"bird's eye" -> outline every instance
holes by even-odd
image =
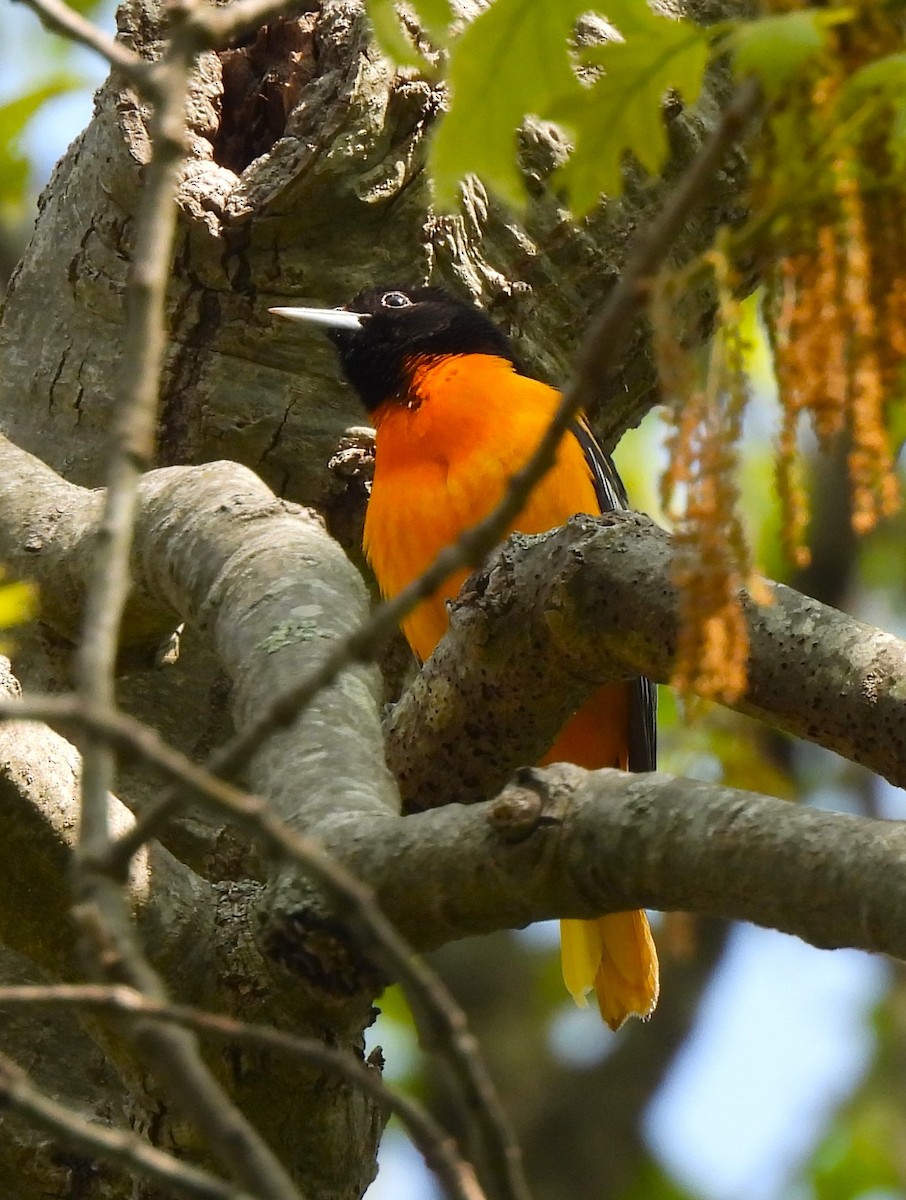
[[[412,306],[412,300],[404,293],[400,291],[391,291],[381,296],[381,303],[383,307],[392,308],[400,308]]]

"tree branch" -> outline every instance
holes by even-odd
[[[814,810],[753,793],[659,774],[632,775],[615,771],[588,773],[565,763],[526,772],[494,801],[472,806],[453,805],[403,819],[393,831],[375,828],[348,863],[374,889],[382,907],[411,941],[424,949],[461,937],[558,917],[590,918],[604,913],[645,907],[703,913],[751,922],[790,933],[822,948],[853,947],[906,959],[906,828],[900,823]]]
[[[140,92],[152,99],[160,99],[154,64],[144,59],[113,38],[109,36],[62,0],[14,0],[31,9],[47,29],[94,51],[102,57]]]
[[[235,684],[233,696],[237,725],[268,709],[273,693],[290,692],[295,679],[312,675],[312,660],[329,650],[331,637],[342,639],[365,617],[366,597],[359,577],[314,515],[277,500],[258,479],[236,464],[211,464],[205,467],[160,469],[142,479],[134,571],[138,588],[198,624],[208,625],[216,648]],[[388,975],[402,978],[427,1040],[451,1066],[478,1126],[502,1194],[525,1196],[516,1143],[462,1015],[431,972],[416,960],[374,906],[372,895],[344,873],[340,879],[316,844],[302,839],[277,819],[276,813],[322,837],[332,829],[339,839],[367,821],[391,820],[397,793],[385,766],[377,710],[380,684],[375,672],[351,667],[333,687],[318,691],[301,722],[271,739],[249,767],[246,749],[235,763],[246,767],[257,789],[273,800],[273,809],[257,804],[235,810],[256,822],[331,893],[337,908],[375,953]],[[291,928],[291,914],[304,907],[298,870],[293,866],[261,897],[258,933],[266,953],[276,926]],[[160,827],[160,817],[173,811],[175,799],[148,818],[139,818],[140,832],[122,839],[130,854]],[[156,760],[167,769],[184,765],[170,754]],[[236,797],[215,787],[219,802],[232,803]],[[146,737],[137,740],[150,755],[157,747]],[[118,721],[121,736],[128,736],[128,721]],[[208,766],[224,761],[217,753]],[[336,764],[326,774],[324,761]]]
[[[678,626],[677,594],[672,582],[672,539],[641,514],[619,513],[596,518],[582,516],[543,538],[514,537],[481,575],[474,576],[453,608],[450,632],[388,718],[387,756],[408,808],[477,801],[495,793],[519,764],[540,760],[565,718],[600,683],[642,674],[665,684],[671,679]],[[902,786],[906,783],[906,643],[781,585],[772,585],[773,604],[761,607],[744,597],[750,643],[747,690],[734,708],[834,751]],[[473,718],[479,707],[483,715],[480,725]]]
[[[67,885],[79,824],[80,757],[71,744],[46,726],[15,719],[21,715],[18,684],[10,672],[8,660],[0,656],[0,707],[14,718],[0,724],[0,828],[0,939],[53,974],[65,974],[73,969],[72,933],[67,912],[72,899]],[[167,926],[171,948],[178,943],[189,921],[197,928],[200,919],[212,920],[213,897],[205,885],[157,843],[146,844],[129,868],[126,885],[129,907],[142,927]],[[134,817],[115,796],[107,796],[109,828],[119,836],[134,824]]]

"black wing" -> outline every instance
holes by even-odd
[[[655,686],[645,677],[639,677],[633,681],[630,715],[629,746],[629,770],[639,772],[653,771],[656,767],[656,715],[657,699]],[[576,421],[571,430],[582,448],[591,470],[601,513],[629,508],[628,497],[621,479],[610,457],[604,453],[584,423]]]

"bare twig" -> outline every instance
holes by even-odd
[[[0,1055],[0,1102],[29,1122],[89,1157],[111,1162],[130,1173],[150,1180],[168,1193],[194,1200],[255,1200],[249,1194],[151,1146],[144,1140],[125,1130],[114,1130],[79,1117],[70,1108],[53,1100],[38,1089],[18,1065],[4,1055]]]
[[[747,691],[734,705],[736,710],[837,753],[900,786],[906,786],[906,724],[898,715],[904,656],[901,640],[790,588],[765,581],[773,597],[770,607],[744,602],[751,648]],[[584,520],[527,547],[511,547],[505,552],[511,565],[515,555],[528,582],[519,592],[526,616],[556,595],[559,608],[571,604],[566,630],[549,631],[549,642],[525,641],[535,655],[573,656],[583,664],[583,678],[594,678],[614,662],[625,675],[642,673],[661,683],[671,676],[678,621],[676,589],[672,584],[672,538],[642,515],[625,513],[602,521]],[[0,698],[0,720],[44,720],[65,734],[87,729],[155,765],[161,773],[211,803],[228,807],[238,820],[254,821],[260,800],[211,775],[161,739],[154,730],[127,714],[87,705],[72,695],[26,695],[22,700]],[[470,682],[464,631],[454,627],[447,639],[458,648],[464,683]],[[444,768],[450,783],[449,800],[459,800],[464,793],[455,785],[460,763],[451,757]],[[481,680],[464,690],[466,708],[474,708]],[[444,688],[459,688],[447,665]],[[576,577],[577,553],[581,558],[582,587]],[[438,738],[451,736],[450,725],[440,726]],[[520,615],[515,608],[507,612],[508,623]],[[431,756],[437,757],[440,747],[429,742]],[[824,632],[817,641],[810,634],[816,627]],[[504,696],[508,677],[499,680]]]
[[[714,129],[681,179],[658,215],[636,238],[626,266],[603,308],[592,322],[578,353],[574,379],[566,392],[552,429],[559,427],[561,436],[577,412],[583,410],[592,415],[604,416],[599,410],[606,380],[616,361],[620,341],[630,321],[647,298],[649,281],[663,262],[687,219],[707,193],[709,185],[732,145],[743,133],[757,111],[761,100],[760,86],[754,78],[749,78],[738,87]],[[605,430],[604,441],[610,441]]]
[[[245,1023],[230,1017],[180,1005],[164,1005],[151,1000],[133,988],[121,986],[59,984],[46,986],[18,986],[0,987],[0,1006],[76,1007],[144,1017],[174,1024],[219,1038],[265,1047],[341,1077],[373,1098],[377,1104],[398,1117],[423,1155],[427,1164],[437,1173],[449,1195],[457,1200],[482,1200],[483,1194],[470,1166],[459,1154],[454,1142],[421,1105],[384,1085],[379,1071],[318,1040],[291,1035],[272,1027]]]
[[[16,0],[34,11],[46,28],[95,51],[149,99],[160,100],[157,65],[141,58],[125,46],[108,35],[61,0]]]
[[[115,706],[115,665],[120,627],[130,584],[129,567],[140,477],[153,458],[160,376],[165,346],[164,305],[176,223],[175,193],[182,161],[189,79],[197,48],[187,21],[187,9],[175,7],[170,12],[171,30],[166,52],[157,66],[159,87],[149,126],[152,153],[140,199],[134,255],[128,280],[126,329],[120,374],[117,421],[111,453],[105,502],[86,599],[83,634],[75,661],[78,691],[88,702],[105,707]],[[115,752],[104,739],[84,739],[80,839],[75,876],[78,902],[73,912],[98,971],[126,980],[160,1003],[166,1000],[165,988],[138,947],[123,893],[113,877],[97,867],[109,843],[107,799],[115,778]],[[232,1103],[203,1063],[194,1039],[187,1031],[136,1022],[132,1034],[184,1111],[204,1133],[212,1151],[248,1190],[264,1200],[298,1200],[299,1195],[286,1169]]]

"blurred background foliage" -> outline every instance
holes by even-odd
[[[91,115],[91,94],[107,73],[96,55],[45,31],[30,11],[6,2],[0,10],[0,291],[4,288],[29,236],[37,198],[54,164]],[[76,0],[71,6],[87,17],[102,19],[109,28],[113,23],[113,6],[109,0]]]
[[[522,1137],[538,1200],[583,1197],[635,1200],[884,1200],[906,1197],[906,979],[903,968],[856,952],[822,952],[779,934],[672,914],[657,924],[665,972],[662,1004],[652,1021],[610,1035],[591,1010],[575,1010],[561,989],[555,930],[543,927],[448,947],[436,959],[466,1005]],[[902,636],[906,634],[906,518],[901,511],[859,540],[851,532],[845,447],[820,454],[814,437],[801,436],[812,501],[809,565],[793,567],[781,549],[781,512],[773,480],[779,410],[771,353],[754,296],[745,303],[746,369],[752,394],[739,455],[742,512],[757,566],[768,575]],[[0,280],[5,285],[28,238],[39,193],[55,162],[91,116],[91,92],[105,74],[96,58],[45,33],[30,13],[6,2],[0,9]],[[829,753],[798,743],[715,705],[688,723],[673,696],[661,692],[660,759],[663,770],[772,794],[793,802],[901,820],[906,814],[903,797],[883,782]],[[433,1103],[455,1122],[440,1082],[426,1075],[407,1009],[393,988],[383,998],[371,1041],[384,1047],[389,1081]],[[664,523],[657,480],[665,465],[665,423],[655,411],[618,447],[617,462],[636,505]],[[391,1126],[370,1200],[424,1200],[435,1193],[420,1161]],[[113,10],[108,0],[82,0],[76,7],[113,30]],[[377,7],[385,39],[395,35],[383,3]],[[430,0],[434,28],[444,23],[445,5]]]

